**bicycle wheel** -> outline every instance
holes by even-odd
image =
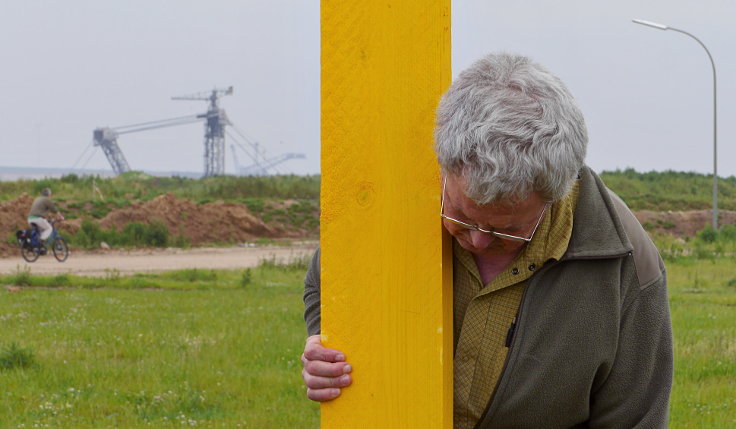
[[[40,254],[38,248],[30,245],[29,243],[25,243],[20,247],[22,257],[28,262],[33,262],[37,260]]]
[[[52,247],[53,253],[55,257],[59,262],[63,262],[67,259],[69,252],[68,247],[65,241],[62,237],[56,237],[52,243]]]

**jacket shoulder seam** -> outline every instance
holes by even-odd
[[[639,287],[642,289],[657,281],[662,275],[664,267],[658,251],[647,233],[633,214],[621,199],[613,191],[608,190],[615,211],[622,225],[627,238],[630,242],[633,249],[631,253],[639,282]]]

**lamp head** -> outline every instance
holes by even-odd
[[[670,28],[666,25],[656,23],[639,19],[632,19],[632,22],[643,25],[651,27],[662,30],[667,30]]]

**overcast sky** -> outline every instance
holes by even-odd
[[[233,85],[235,93],[220,100],[233,124],[252,142],[258,142],[268,158],[287,153],[303,153],[307,158],[287,161],[277,167],[280,173],[310,174],[319,173],[319,0],[101,1],[87,0],[47,1],[29,0],[4,3],[0,17],[0,148],[0,166],[21,166],[110,168],[101,150],[90,148],[94,127],[113,127],[201,113],[207,109],[204,101],[171,101],[172,96],[185,95]],[[712,70],[704,48],[683,34],[634,25],[630,18],[642,18],[689,31],[702,40],[714,56],[718,75],[719,176],[736,175],[736,104],[736,48],[733,20],[736,15],[734,0],[647,0],[595,1],[591,0],[533,1],[454,0],[453,5],[453,75],[487,52],[504,50],[524,54],[547,66],[567,83],[586,116],[590,138],[588,162],[596,171],[632,167],[639,171],[664,170],[711,172],[713,151]],[[118,142],[133,170],[203,172],[203,124],[192,124],[119,136]],[[228,140],[226,171],[234,171]],[[239,151],[241,165],[251,161]],[[246,147],[247,140],[235,134]]]

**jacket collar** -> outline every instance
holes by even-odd
[[[569,245],[563,259],[581,259],[622,256],[631,252],[633,248],[616,213],[609,191],[595,172],[585,165],[580,172],[580,186],[578,200],[573,220],[573,230]]]

